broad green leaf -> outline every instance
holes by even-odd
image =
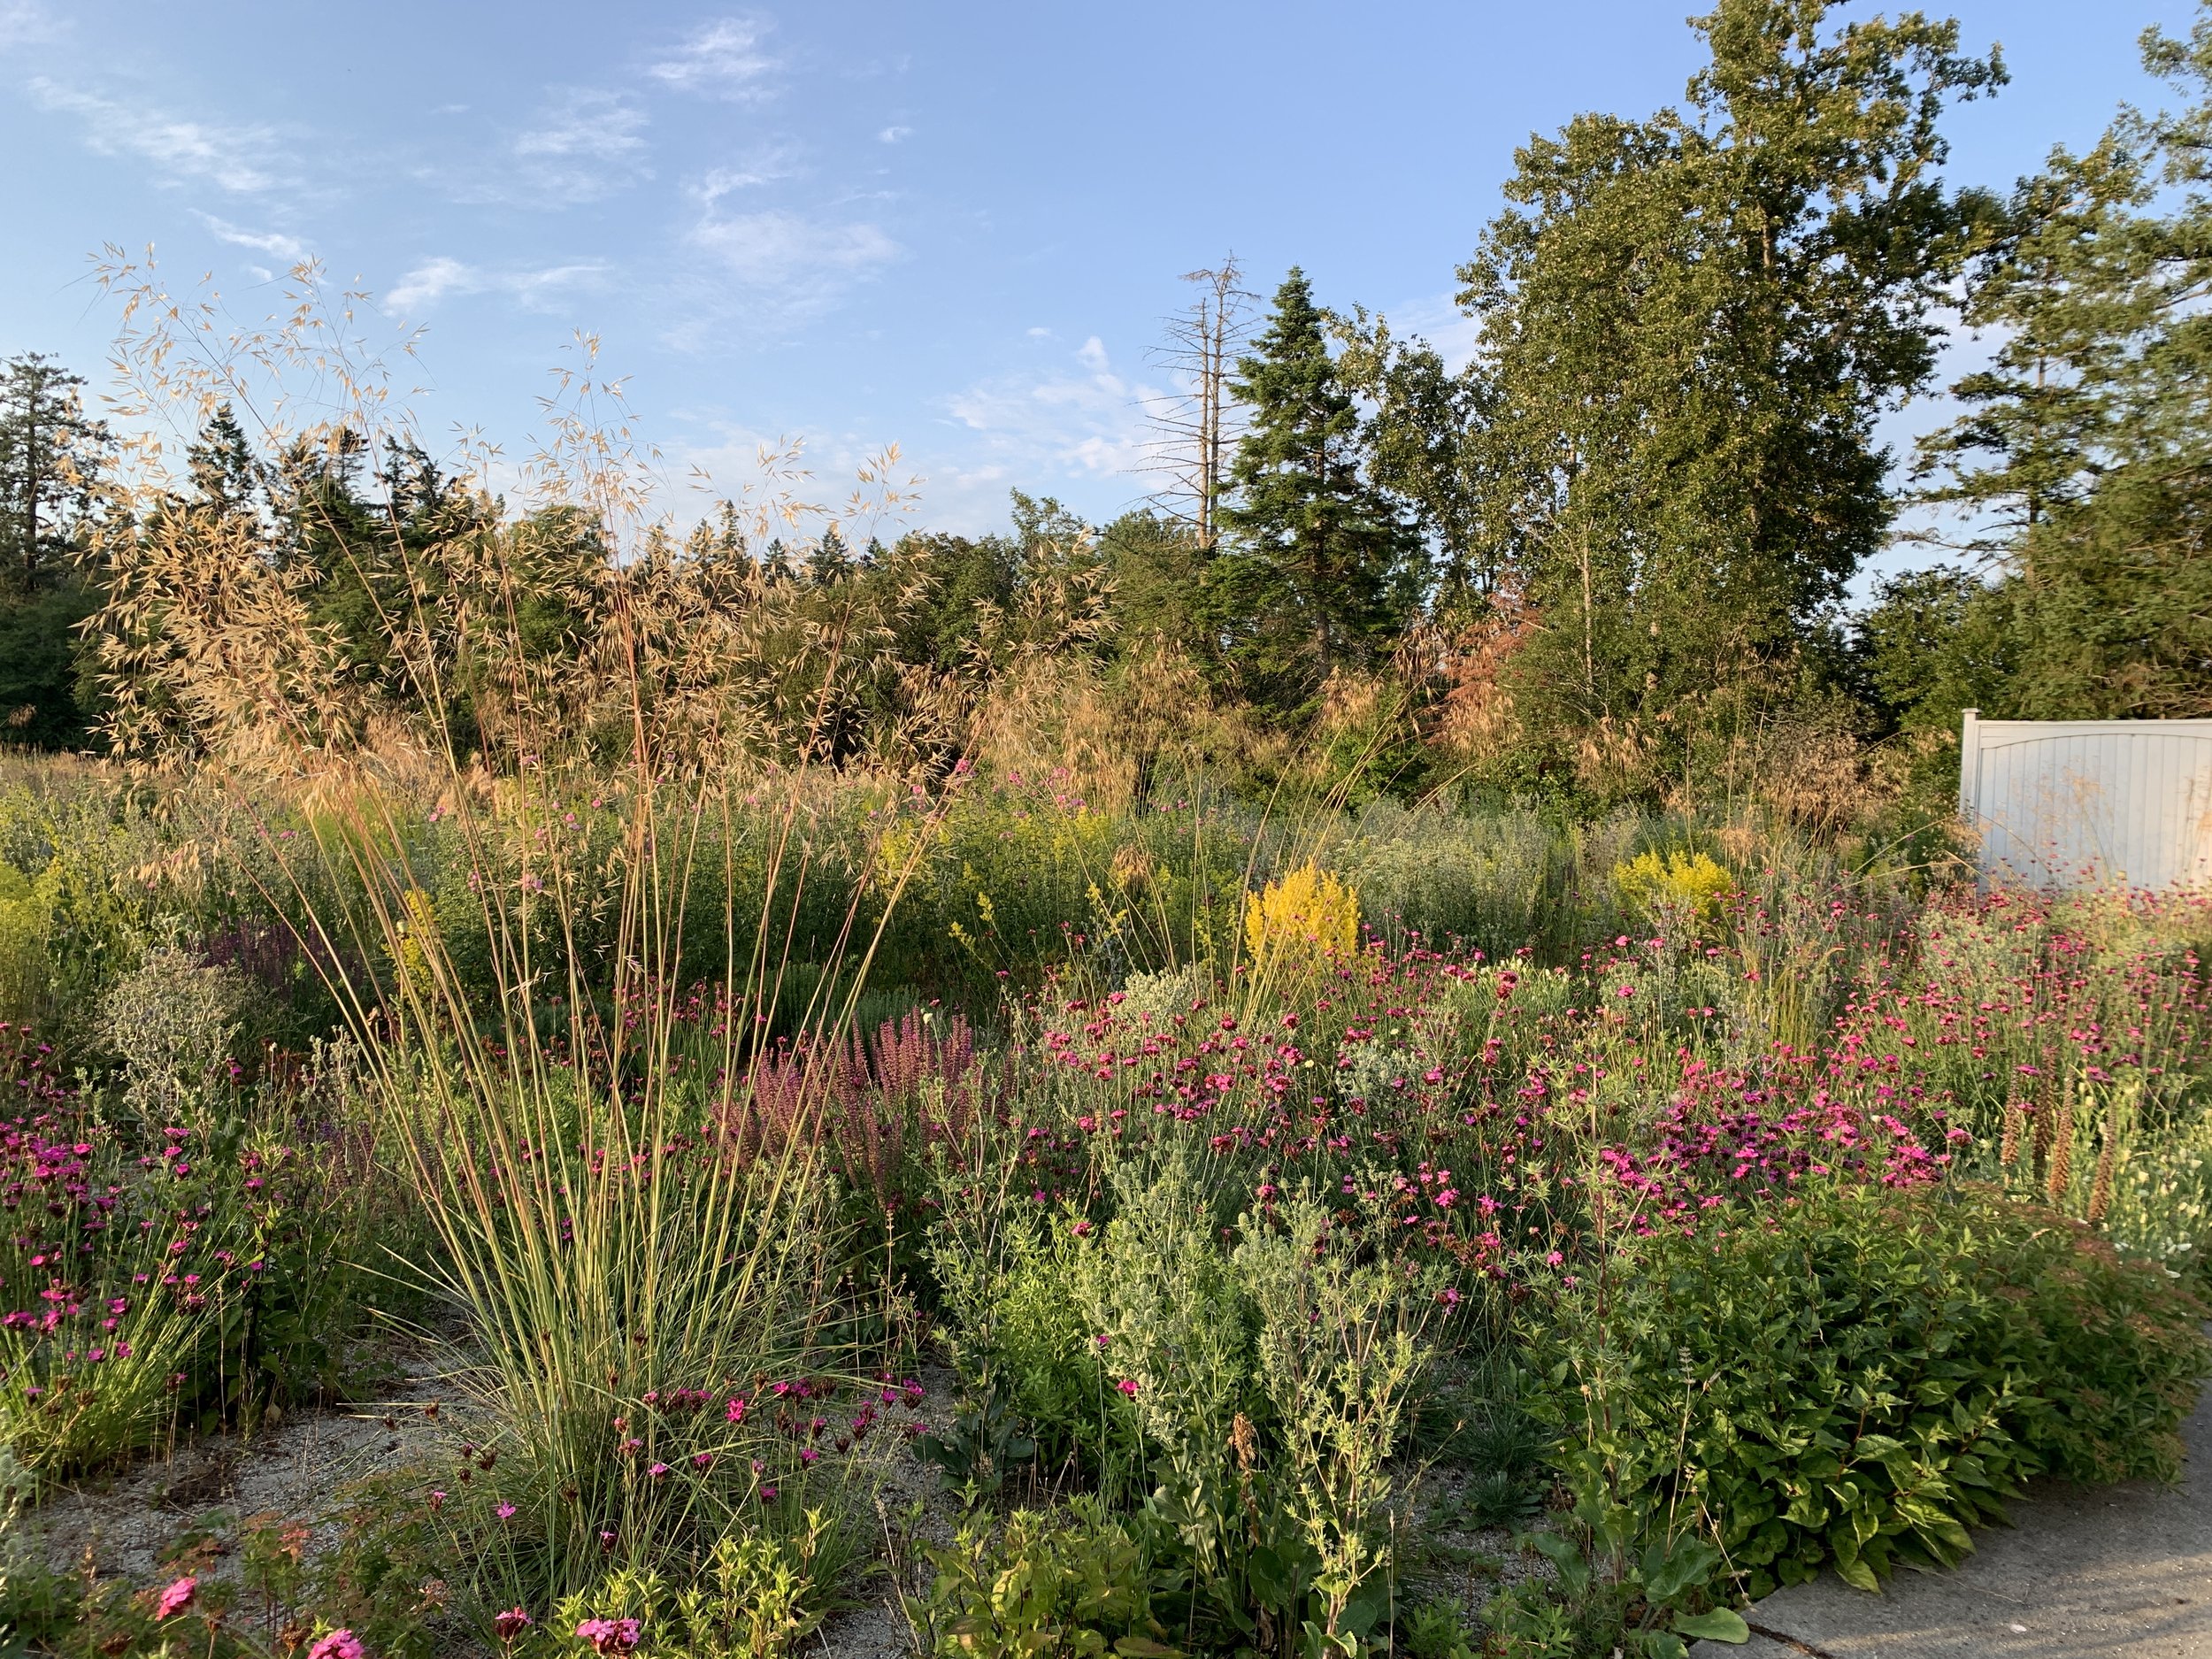
[[[1655,1543],[1645,1554],[1641,1570],[1647,1599],[1657,1604],[1668,1603],[1695,1585],[1703,1583],[1722,1558],[1720,1550],[1703,1540],[1682,1536],[1665,1547]]]
[[[1846,1582],[1868,1593],[1880,1594],[1879,1581],[1871,1567],[1862,1556],[1848,1563],[1839,1560],[1835,1564],[1838,1574]]]
[[[1674,1622],[1674,1630],[1686,1636],[1738,1645],[1747,1643],[1751,1633],[1746,1622],[1740,1614],[1729,1609],[1717,1609],[1702,1615],[1678,1615]]]

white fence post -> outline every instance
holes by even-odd
[[[1978,710],[1972,708],[1962,710],[1960,762],[1959,818],[1970,829],[1975,823],[1978,803],[1980,766]]]

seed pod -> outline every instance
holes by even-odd
[[[1243,1413],[1240,1412],[1234,1417],[1230,1438],[1232,1447],[1237,1457],[1240,1470],[1248,1471],[1253,1468],[1256,1459],[1256,1439],[1252,1424]]]

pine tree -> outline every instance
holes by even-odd
[[[187,451],[188,471],[198,506],[219,514],[257,514],[267,495],[266,472],[237,420],[231,404],[222,403],[206,421],[196,442]]]
[[[81,401],[82,380],[43,354],[21,354],[0,367],[0,743],[64,748],[85,741],[91,695],[80,626],[96,607],[98,595],[75,565],[96,505],[100,476],[110,456],[110,436],[102,424],[85,416]]]
[[[1229,473],[1233,497],[1218,513],[1228,537],[1209,572],[1209,613],[1224,641],[1225,655],[1255,695],[1286,706],[1308,702],[1337,668],[1371,665],[1417,604],[1422,582],[1418,540],[1398,510],[1363,474],[1361,419],[1331,354],[1325,312],[1316,306],[1304,273],[1294,267],[1278,291],[1270,318],[1229,388],[1250,414]]]
[[[835,587],[852,574],[855,565],[853,556],[836,526],[832,525],[826,527],[818,539],[808,564],[808,578],[815,587],[825,588]]]
[[[81,401],[82,380],[43,353],[24,353],[0,365],[0,588],[24,596],[62,580],[108,456],[110,439],[104,425],[86,416]]]

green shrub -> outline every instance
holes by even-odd
[[[173,944],[151,949],[139,966],[121,977],[101,1002],[100,1035],[104,1045],[123,1062],[122,1105],[142,1118],[173,1122],[209,1104],[217,1087],[229,1081],[223,1074],[241,1028],[234,1017],[243,989],[227,971],[203,966],[190,953]]]
[[[1481,1638],[1469,1628],[1463,1610],[1452,1601],[1439,1600],[1421,1603],[1411,1609],[1398,1622],[1394,1634],[1409,1659],[1471,1659]]]
[[[173,858],[145,812],[126,788],[109,774],[88,772],[51,790],[15,787],[0,794],[0,860],[23,878],[28,887],[7,882],[8,914],[0,918],[0,951],[20,956],[26,948],[16,930],[28,925],[41,936],[42,964],[18,963],[41,971],[42,999],[35,1009],[18,1011],[15,1018],[34,1018],[65,1038],[80,1037],[105,990],[140,960],[157,910],[183,909],[178,888],[191,860]]]
[[[1746,1217],[1741,1210],[1643,1240],[1563,1296],[1536,1344],[1549,1362],[1570,1483],[1634,1517],[1638,1534],[1707,1517],[1725,1571],[1754,1596],[1829,1567],[1870,1590],[1899,1563],[1948,1567],[1972,1548],[1968,1529],[1994,1517],[2026,1477],[2047,1473],[2089,1480],[2171,1476],[2180,1451],[2177,1431],[2208,1364],[2201,1308],[2159,1267],[2124,1263],[2077,1224],[1975,1191],[1811,1188],[1786,1207]]]
[[[50,972],[46,939],[49,918],[29,879],[9,864],[0,864],[0,1020],[19,1024],[35,1023],[43,1010]]]
[[[1074,1281],[1076,1237],[1067,1217],[1049,1217],[1015,1187],[1018,1141],[984,1123],[959,1163],[940,1156],[933,1171],[934,1221],[925,1250],[945,1317],[945,1333],[963,1396],[950,1424],[924,1442],[925,1455],[972,1497],[998,1491],[1019,1465],[1056,1466],[1074,1458],[1110,1487],[1122,1485],[1131,1468],[1133,1441],[1108,1402],[1109,1382],[1100,1366]]]
[[[1555,899],[1557,853],[1555,833],[1531,812],[1463,817],[1433,806],[1410,810],[1387,800],[1373,802],[1360,813],[1353,837],[1333,861],[1360,894],[1362,915],[1370,927],[1395,941],[1417,932],[1434,949],[1455,939],[1494,956],[1507,955],[1538,936],[1548,900]]]
[[[1225,1244],[1193,1165],[1178,1152],[1148,1177],[1134,1162],[1115,1171],[1115,1216],[1076,1261],[1078,1298],[1096,1336],[1097,1360],[1115,1379],[1116,1403],[1143,1448],[1154,1485],[1147,1509],[1174,1535],[1210,1618],[1263,1649],[1293,1635],[1308,1652],[1354,1651],[1383,1615],[1389,1578],[1386,1463],[1404,1427],[1411,1391],[1429,1356],[1421,1332],[1434,1286],[1389,1260],[1376,1233],[1301,1190],[1240,1217]]]
[[[549,1632],[564,1651],[581,1651],[561,1641],[588,1620],[636,1618],[649,1640],[649,1652],[670,1659],[783,1659],[819,1628],[851,1552],[841,1527],[822,1511],[808,1511],[801,1524],[782,1535],[747,1528],[723,1534],[681,1586],[651,1568],[619,1568],[590,1589],[563,1599],[549,1623]]]
[[[1177,1578],[1155,1561],[1144,1526],[1111,1517],[1096,1499],[1077,1498],[1064,1519],[1032,1510],[1017,1510],[999,1531],[987,1516],[970,1516],[951,1547],[926,1551],[935,1575],[918,1622],[928,1632],[932,1652],[944,1659],[1097,1659],[1110,1649],[1125,1659],[1167,1659],[1176,1651],[1164,1644],[1171,1631],[1154,1613],[1155,1599],[1172,1587]]]

